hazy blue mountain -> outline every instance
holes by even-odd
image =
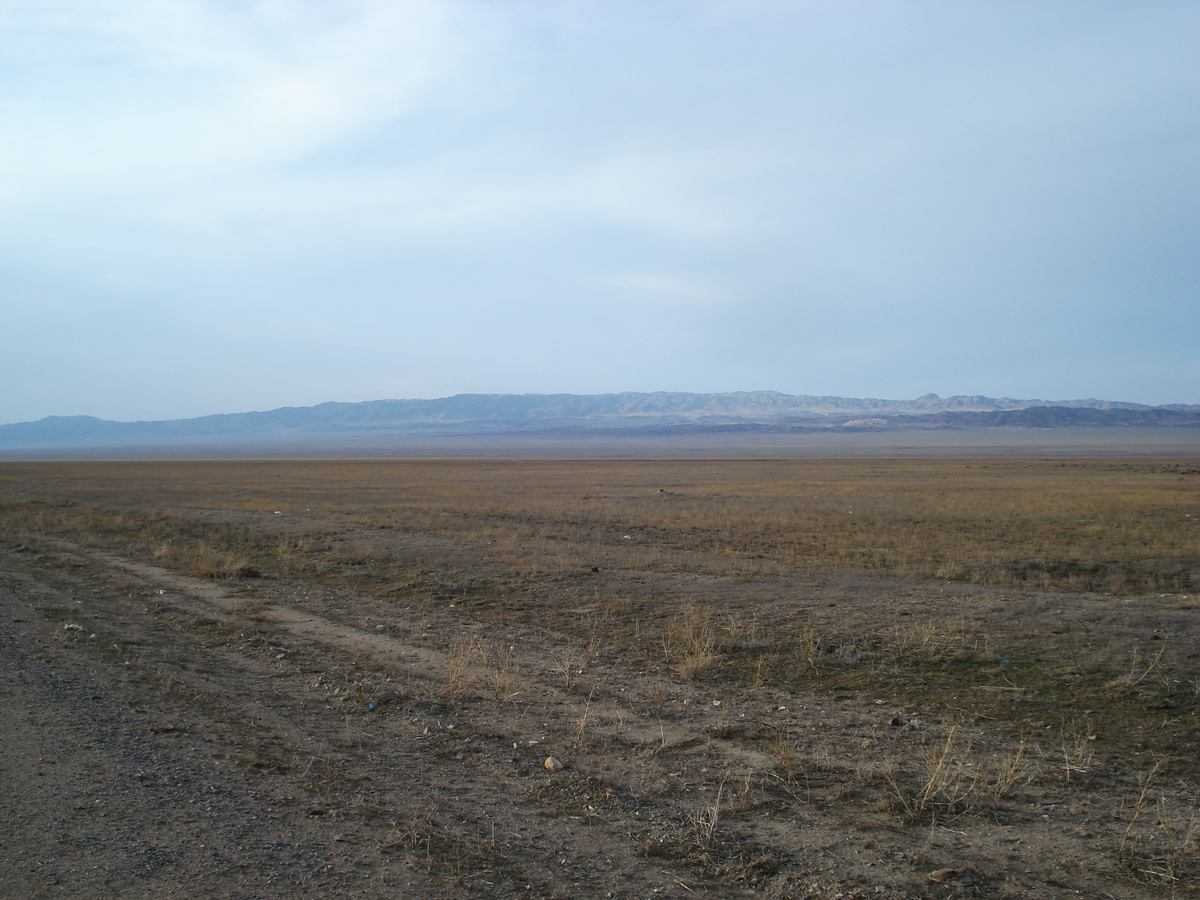
[[[161,421],[115,422],[88,416],[51,416],[41,420],[0,426],[0,448],[108,447],[257,441],[418,434],[445,434],[643,429],[769,429],[774,430],[1020,427],[1047,428],[1111,426],[1200,427],[1200,406],[1179,405],[1159,407],[1099,400],[1050,401],[927,394],[909,401],[784,394],[771,391],[719,393],[635,392],[589,395],[559,394],[463,394],[434,400],[380,400],[354,403],[328,402],[319,405]]]

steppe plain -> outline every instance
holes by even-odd
[[[1200,893],[1200,460],[1194,458],[973,457],[719,460],[611,459],[36,462],[0,463],[1,720],[0,895],[7,897],[886,898],[1175,898]]]

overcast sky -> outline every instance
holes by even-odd
[[[928,392],[1068,400],[1090,396],[1147,403],[1200,403],[1200,2],[731,0],[352,2],[328,0],[0,0],[0,423],[79,413],[130,421],[344,401],[483,393],[758,390],[906,399]]]

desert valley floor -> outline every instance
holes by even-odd
[[[1200,466],[1180,460],[518,461],[11,463],[0,466],[0,616],[2,635],[0,895],[10,897],[697,898],[1190,897],[1200,888],[1200,603],[1197,592]]]

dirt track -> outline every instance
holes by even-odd
[[[813,897],[1166,897],[1172,891],[1121,879],[1111,856],[1122,827],[1118,801],[1101,793],[1070,794],[1052,777],[1030,778],[981,814],[905,826],[888,809],[884,762],[915,758],[946,737],[944,729],[884,697],[799,695],[679,679],[658,660],[601,641],[587,647],[544,618],[482,615],[464,607],[391,605],[289,578],[221,582],[188,578],[113,553],[44,539],[34,546],[0,550],[0,621],[5,621],[0,706],[3,728],[0,895],[7,897]],[[754,601],[765,619],[787,615],[788,589],[691,581],[686,591],[721,590],[733,612]],[[905,602],[945,587],[861,581],[827,588],[858,603]],[[1010,751],[1014,742],[979,719],[963,727],[984,761]],[[978,590],[971,603],[995,603],[997,593]],[[566,763],[562,772],[544,768],[549,755]]]

